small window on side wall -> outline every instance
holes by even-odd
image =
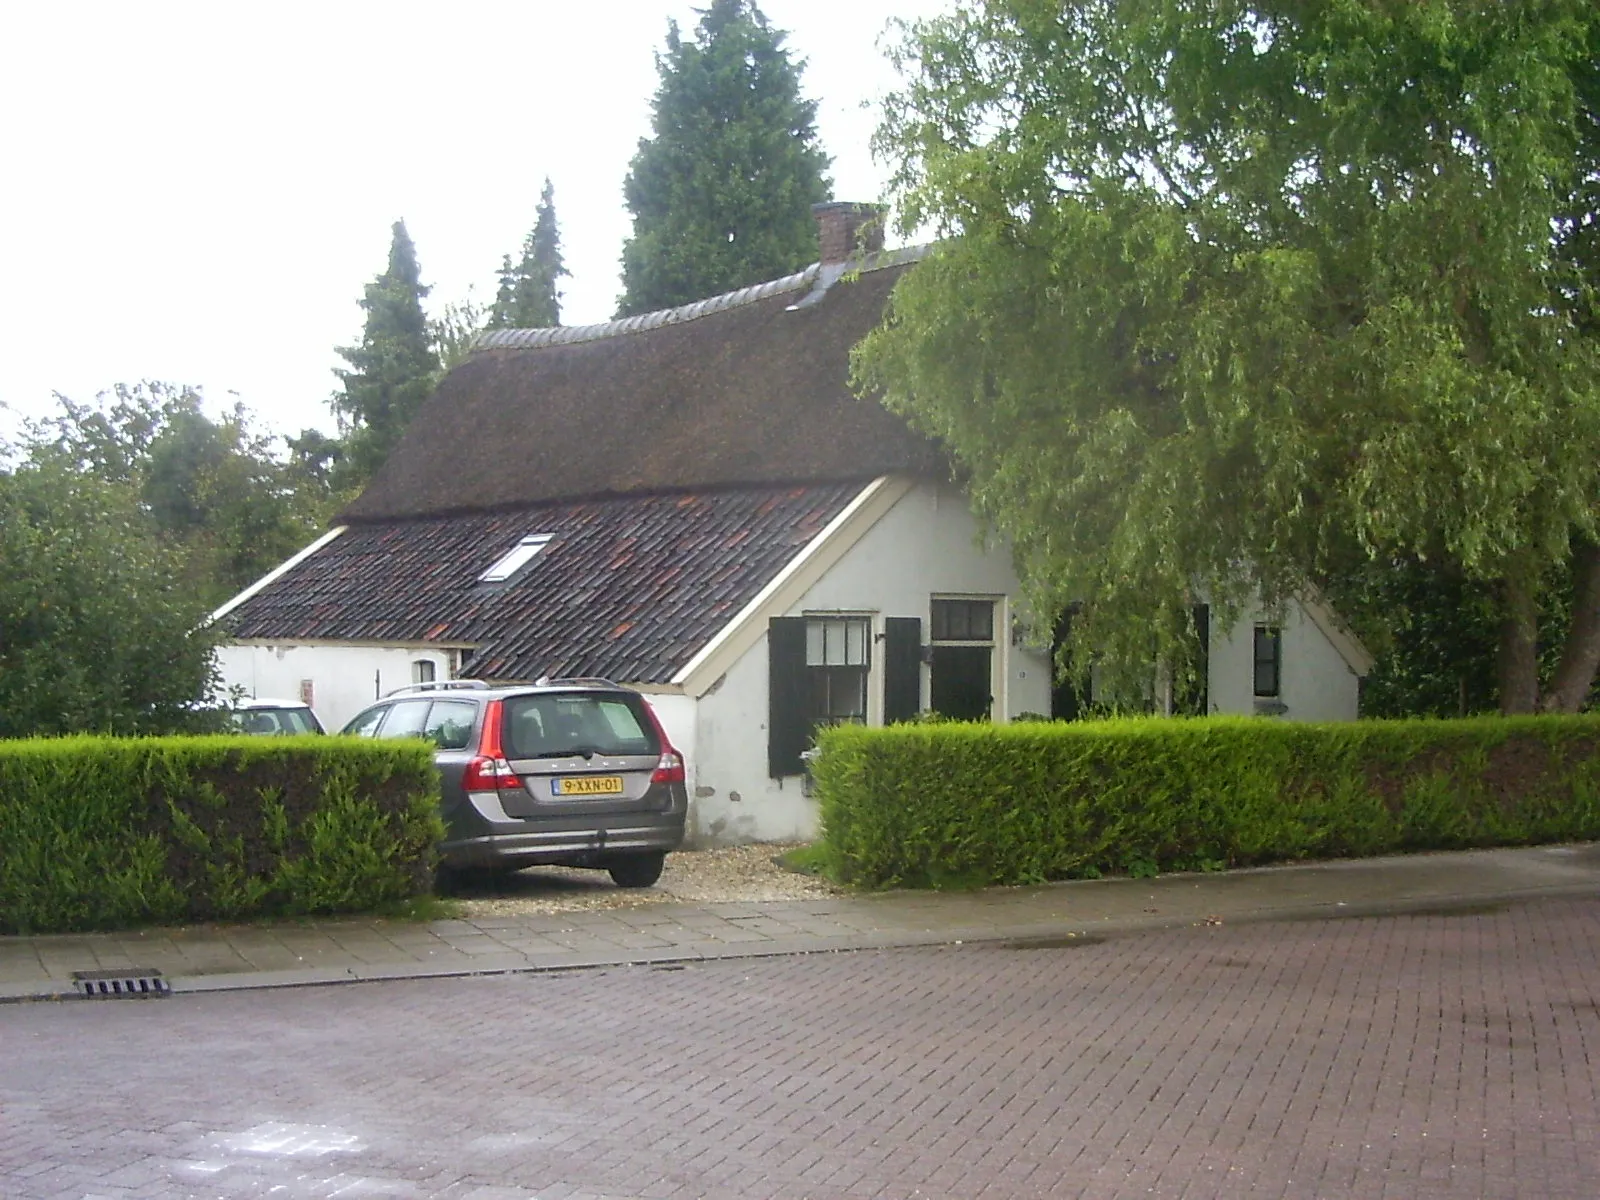
[[[806,773],[802,753],[811,746],[816,729],[824,725],[865,722],[871,647],[871,621],[865,616],[773,617],[769,622],[769,706],[768,739],[769,773],[774,779]]]
[[[436,677],[436,667],[434,662],[430,660],[416,660],[411,664],[412,684],[423,684],[435,682]]]
[[[806,624],[806,663],[811,701],[809,714],[814,725],[865,722],[870,625],[866,618],[808,618]]]
[[[1281,630],[1277,627],[1257,625],[1254,630],[1254,696],[1275,698],[1280,695],[1281,683],[1282,649]]]

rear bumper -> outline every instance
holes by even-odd
[[[440,848],[441,862],[447,866],[510,869],[535,865],[599,866],[618,855],[676,850],[684,841],[686,805],[678,796],[667,811],[606,813],[518,818],[507,816],[496,793],[470,793],[466,803],[448,817],[449,833]]]

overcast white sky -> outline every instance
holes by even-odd
[[[662,0],[456,0],[452,4],[330,0],[266,4],[141,2],[10,5],[0,55],[0,377],[0,432],[51,409],[55,390],[83,400],[116,383],[158,380],[202,386],[214,410],[241,398],[268,430],[291,433],[312,424],[331,431],[334,348],[359,339],[361,288],[385,266],[391,223],[403,217],[416,244],[432,307],[468,295],[491,301],[501,255],[516,252],[531,225],[543,176],[551,176],[567,266],[564,322],[609,320],[619,288],[618,259],[629,225],[621,185],[638,139],[649,132],[649,105],[669,16],[691,32],[695,4]],[[762,9],[806,61],[805,93],[820,102],[819,127],[839,199],[878,199],[885,175],[866,149],[877,116],[863,107],[894,82],[877,42],[887,20],[940,11],[945,0],[763,0]]]

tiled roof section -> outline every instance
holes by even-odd
[[[678,309],[572,330],[502,331],[447,374],[368,488],[340,517],[343,522],[381,521],[493,510],[590,497],[864,478],[887,474],[945,477],[948,465],[937,448],[874,400],[858,398],[849,388],[849,352],[882,321],[893,285],[917,255],[915,250],[878,255],[856,276],[818,269]]]
[[[490,679],[530,679],[545,675],[599,675],[631,683],[665,683],[836,517],[866,485],[860,482],[653,495],[541,506],[494,513],[354,526],[228,614],[223,622],[232,638],[464,644],[477,646],[462,673]],[[477,578],[524,536],[552,533],[545,549],[505,583],[483,585]]]

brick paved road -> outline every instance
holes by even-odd
[[[966,946],[573,973],[0,1007],[0,1197],[427,1196],[575,1200],[700,1197],[1592,1197],[1600,1193],[1600,901],[1543,901],[1487,913],[1188,929],[1058,947]]]

